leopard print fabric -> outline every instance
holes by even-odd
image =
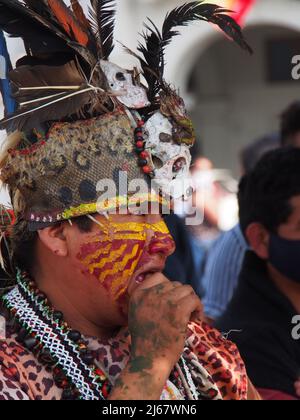
[[[248,385],[248,380],[245,367],[238,350],[235,344],[227,340],[216,330],[204,323],[193,323],[189,325],[188,333],[184,355],[192,372],[192,376],[197,386],[198,391],[203,399],[243,400],[247,399]]]
[[[226,399],[231,400],[242,400],[247,399],[247,377],[244,365],[234,344],[226,340],[215,330],[203,323],[190,323],[188,330],[186,345],[183,356],[188,366],[199,395],[199,399],[208,400]],[[51,371],[40,364],[36,358],[31,353],[16,342],[15,336],[8,333],[6,339],[0,340],[0,400],[61,400],[62,390],[55,385]],[[87,339],[90,350],[94,351],[96,364],[103,369],[113,386],[130,358],[130,337],[127,331],[122,330],[116,338],[103,342],[91,338]],[[168,380],[161,396],[162,401],[173,399],[178,400],[186,397],[182,388],[174,385],[175,384]]]

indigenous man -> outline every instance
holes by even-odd
[[[185,111],[183,102],[163,79],[164,49],[176,34],[175,27],[200,18],[216,23],[243,47],[248,48],[237,25],[217,6],[194,2],[175,9],[167,16],[162,34],[151,22],[144,35],[145,45],[140,44],[138,57],[148,88],[141,84],[138,71],[126,71],[108,61],[113,45],[114,7],[111,1],[91,1],[91,21],[86,18],[78,2],[73,0],[71,11],[62,0],[34,2],[30,1],[0,0],[0,25],[5,32],[23,38],[27,52],[9,76],[17,105],[16,112],[7,116],[3,123],[9,134],[1,162],[1,179],[9,187],[16,219],[10,233],[10,256],[15,265],[16,286],[2,297],[3,315],[6,321],[6,338],[0,342],[0,399],[81,399],[90,400],[115,399],[245,399],[256,394],[248,382],[244,365],[235,346],[200,321],[201,304],[191,287],[169,282],[162,274],[166,259],[174,250],[174,243],[160,213],[165,206],[166,186],[186,177],[190,163],[189,149],[194,143],[194,131]],[[174,187],[174,196],[189,195],[188,186],[179,191]],[[146,180],[154,179],[155,189],[149,189]],[[134,194],[126,194],[130,185],[135,185]]]

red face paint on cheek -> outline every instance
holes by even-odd
[[[78,257],[85,268],[85,271],[95,276],[110,294],[114,300],[120,304],[126,300],[126,294],[130,279],[139,268],[145,263],[146,259],[151,259],[151,254],[160,253],[169,256],[174,250],[174,243],[164,222],[151,225],[140,223],[121,223],[117,224],[109,223],[107,231],[93,237],[90,242],[82,245]],[[147,231],[152,229],[154,234],[150,242],[149,246],[146,247]]]

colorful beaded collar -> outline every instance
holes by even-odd
[[[38,361],[47,367],[52,369],[55,385],[62,389],[62,400],[106,400],[111,390],[111,385],[104,372],[95,363],[95,354],[88,350],[87,343],[83,338],[80,332],[71,329],[63,319],[63,312],[56,311],[50,307],[47,297],[37,289],[36,285],[25,273],[17,272],[17,286],[2,298],[5,307],[9,310],[11,317],[9,324],[17,334],[17,341],[34,354]],[[198,399],[198,393],[194,384],[188,367],[182,356],[171,374],[172,381],[190,399]]]

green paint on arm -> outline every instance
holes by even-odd
[[[133,359],[130,362],[129,372],[132,373],[140,373],[146,370],[151,370],[153,366],[153,363],[151,358],[143,356],[138,356]]]

